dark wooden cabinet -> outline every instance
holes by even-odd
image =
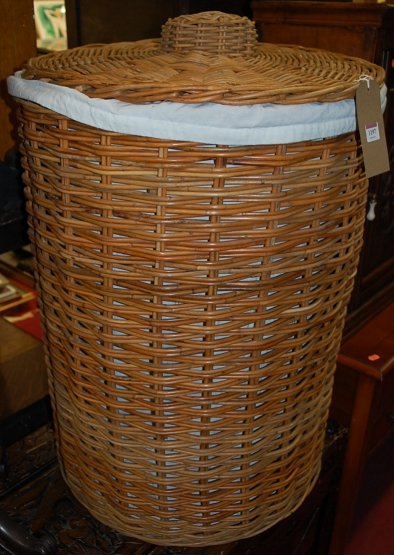
[[[363,247],[346,329],[349,333],[360,326],[370,315],[377,312],[394,297],[394,108],[394,6],[376,3],[372,4],[341,2],[286,1],[253,0],[251,4],[253,17],[261,40],[272,43],[295,44],[335,51],[362,58],[383,66],[386,70],[388,91],[388,99],[385,113],[386,131],[391,167],[391,171],[371,179],[369,186],[369,202],[376,201],[376,218],[372,221],[366,221]]]
[[[0,0],[0,119],[0,160],[4,159],[6,152],[15,146],[16,136],[15,106],[7,91],[6,78],[20,68],[28,59],[36,54],[36,40],[33,11],[33,0]]]

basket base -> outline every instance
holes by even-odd
[[[3,497],[2,506],[12,517],[16,515],[25,529],[34,529],[36,534],[40,535],[44,532],[55,538],[58,548],[67,553],[75,553],[83,549],[87,552],[116,553],[148,553],[152,548],[151,544],[128,538],[98,522],[73,496],[60,474],[57,463],[31,480],[28,485],[24,482],[7,496]],[[288,555],[296,550],[301,555],[309,554],[312,544],[316,554],[324,553],[329,541],[332,525],[339,472],[346,440],[345,429],[336,429],[327,434],[322,462],[322,470],[317,483],[300,508],[287,518],[263,533],[248,539],[228,541],[226,546],[211,547],[208,554],[213,555],[245,553],[260,553],[280,555]],[[22,443],[27,441],[29,446],[29,468],[38,468],[43,462],[52,460],[54,439],[51,427],[44,426],[23,440],[10,447],[8,452],[13,477],[25,474],[26,458]],[[202,549],[190,548],[171,548],[166,546],[155,548],[154,555],[202,555]],[[27,487],[30,495],[22,494]]]

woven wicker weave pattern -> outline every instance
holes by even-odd
[[[223,543],[262,531],[295,510],[317,480],[336,357],[362,239],[366,187],[354,135],[313,142],[274,146],[234,147],[156,140],[105,132],[79,124],[27,102],[22,102],[20,115],[32,242],[35,247],[51,389],[58,432],[58,448],[66,479],[78,499],[103,522],[124,533],[166,545],[202,545]]]
[[[191,51],[201,51],[215,55],[223,53],[227,56],[235,54],[246,56],[256,56],[257,38],[257,33],[254,23],[249,18],[218,12],[205,12],[197,15],[186,15],[173,19],[169,19],[163,27],[161,35],[161,49],[166,52],[180,51],[185,53]]]
[[[212,102],[234,105],[265,103],[292,104],[312,102],[333,102],[354,97],[361,75],[368,75],[380,85],[385,81],[383,68],[360,59],[316,49],[256,43],[254,24],[249,20],[232,15],[209,12],[176,18],[164,25],[162,39],[156,39],[109,45],[85,46],[63,52],[57,52],[31,59],[28,63],[23,76],[29,79],[44,79],[56,84],[78,89],[88,96],[105,99],[112,98],[133,103],[162,101],[193,102]]]

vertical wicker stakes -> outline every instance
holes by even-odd
[[[367,185],[353,132],[330,139],[291,144],[234,147],[155,139],[104,131],[81,124],[28,101],[19,102],[31,238],[35,252],[51,393],[56,425],[59,456],[65,478],[73,493],[98,519],[121,532],[162,545],[205,545],[222,543],[259,533],[298,508],[318,477],[336,355],[362,240]]]

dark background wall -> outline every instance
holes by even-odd
[[[170,18],[183,14],[214,10],[251,16],[250,0],[109,0],[66,0],[66,9],[69,47],[92,43],[107,43],[123,41],[132,41],[147,38],[155,38],[160,36],[162,25]]]

